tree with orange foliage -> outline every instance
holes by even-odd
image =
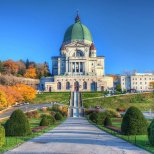
[[[24,62],[24,61],[21,60],[16,62],[18,66],[19,70],[18,68],[18,76],[23,76],[25,74],[26,70],[26,66]]]
[[[17,73],[19,68],[18,67],[17,63],[10,59],[6,61],[5,60],[3,64],[4,70],[3,71],[7,74],[11,74],[16,75]]]
[[[24,75],[24,77],[29,78],[34,78],[32,79],[36,78],[37,74],[36,73],[36,68],[33,68],[31,65],[26,71]]]
[[[33,88],[29,86],[22,84],[18,84],[14,86],[13,85],[13,89],[14,89],[20,93],[23,98],[24,101],[30,101],[36,97],[36,90]]]
[[[0,90],[4,92],[6,97],[7,105],[6,104],[7,107],[13,105],[17,102],[21,102],[23,99],[22,95],[17,91],[15,89],[14,90],[12,86],[0,86]]]

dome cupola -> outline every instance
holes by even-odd
[[[91,34],[89,30],[86,26],[82,24],[80,18],[78,14],[77,15],[75,19],[75,23],[69,27],[68,28],[65,33],[63,43],[66,44],[74,41],[85,42],[83,43],[91,44],[92,42],[92,38]]]

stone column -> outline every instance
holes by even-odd
[[[68,72],[70,72],[70,62],[67,64],[69,64],[68,67]]]
[[[70,71],[72,74],[72,61],[70,64]]]
[[[75,72],[76,74],[76,61],[74,64]]]
[[[83,61],[82,66],[82,70],[85,75],[85,63]]]

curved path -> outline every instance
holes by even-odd
[[[82,118],[69,118],[63,123],[54,129],[48,132],[21,145],[13,150],[6,152],[6,154],[38,154],[70,154],[147,154],[149,153],[123,140],[108,134],[105,132],[100,130],[94,126],[90,124],[89,123],[86,119]]]

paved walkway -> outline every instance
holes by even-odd
[[[88,123],[88,121],[83,118],[70,118],[56,128],[46,133],[39,137],[33,139],[25,143],[11,151],[6,152],[6,154],[37,154],[35,153],[44,154],[147,154],[149,153],[124,141],[118,138],[108,134],[105,132],[100,130],[94,126]]]

